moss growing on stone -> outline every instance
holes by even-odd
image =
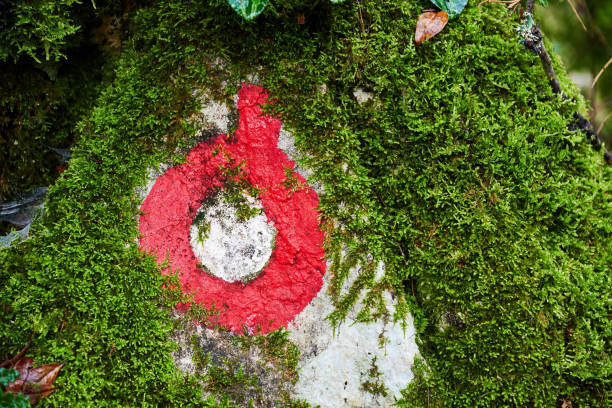
[[[564,88],[577,102],[562,101],[552,94],[536,57],[520,47],[501,6],[471,4],[436,37],[417,47],[412,39],[417,17],[428,1],[365,1],[310,7],[304,2],[273,2],[254,23],[244,23],[223,1],[187,2],[159,1],[137,12],[130,46],[125,47],[116,69],[116,79],[101,95],[89,119],[78,124],[81,134],[71,165],[49,192],[47,217],[35,228],[35,238],[17,248],[0,251],[0,360],[16,352],[32,336],[37,361],[67,361],[48,406],[112,405],[118,402],[135,405],[206,406],[194,381],[177,373],[169,356],[169,320],[159,305],[173,306],[153,259],[141,255],[133,241],[137,236],[137,202],[132,192],[145,178],[147,168],[169,158],[178,142],[190,135],[185,120],[193,110],[192,88],[208,88],[213,94],[231,98],[246,75],[255,72],[279,103],[276,111],[297,138],[297,146],[310,154],[307,163],[326,186],[320,209],[337,226],[329,238],[331,254],[345,248],[353,264],[369,265],[367,255],[386,264],[384,282],[404,306],[395,318],[409,311],[415,316],[424,363],[419,364],[399,406],[552,406],[565,399],[581,406],[602,406],[609,386],[610,357],[608,351],[612,217],[611,172],[578,134],[567,131],[574,110],[585,106],[555,60]],[[348,297],[338,302],[338,319],[364,291],[375,306],[381,287],[370,288],[372,268],[364,267]],[[353,97],[357,87],[374,96],[361,106]],[[296,24],[297,13],[305,13],[305,25]],[[225,66],[213,63],[215,55],[227,59]],[[349,270],[339,266],[339,283]]]

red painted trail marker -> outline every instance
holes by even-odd
[[[264,333],[284,327],[316,296],[322,285],[325,271],[325,256],[322,246],[324,235],[319,229],[318,196],[300,174],[292,174],[304,188],[294,191],[286,187],[286,168],[293,169],[295,165],[277,145],[281,124],[281,120],[263,114],[260,105],[267,103],[267,91],[254,85],[244,85],[238,94],[239,126],[232,141],[222,134],[195,147],[187,156],[187,163],[170,169],[157,180],[141,207],[143,214],[140,218],[141,249],[155,254],[159,264],[169,255],[172,271],[178,271],[182,290],[187,293],[194,293],[194,301],[207,308],[214,306],[220,312],[218,322],[236,333],[242,333],[244,325],[252,333],[258,328]],[[247,181],[262,192],[259,197],[267,220],[273,222],[277,231],[276,243],[266,268],[252,281],[244,286],[241,282],[231,283],[207,273],[197,266],[198,262],[190,244],[190,228],[203,201],[224,187],[222,169],[230,163],[243,163]]]

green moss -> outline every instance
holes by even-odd
[[[195,364],[195,376],[202,385],[204,390],[219,403],[242,407],[251,406],[308,407],[308,404],[292,398],[287,391],[288,385],[297,382],[297,364],[299,352],[296,346],[287,339],[288,332],[282,329],[263,335],[248,335],[236,336],[224,328],[216,327],[213,335],[205,336],[193,335],[190,346]]]
[[[388,390],[384,383],[380,378],[382,374],[379,370],[378,366],[376,363],[377,357],[375,356],[371,361],[371,365],[369,370],[367,372],[368,379],[362,383],[361,388],[365,391],[373,395],[381,395],[386,397],[388,394]]]
[[[74,65],[63,63],[50,63],[45,66],[22,62],[16,64],[0,63],[3,79],[0,85],[0,166],[0,200],[8,201],[18,192],[22,192],[33,186],[43,186],[51,184],[58,175],[57,167],[62,164],[58,155],[52,152],[49,148],[68,148],[79,136],[74,127],[76,122],[88,115],[102,87],[112,79],[111,62],[103,58],[101,51],[94,44],[88,44],[73,55]]]
[[[305,184],[301,183],[295,174],[293,169],[290,167],[285,167],[284,170],[284,175],[285,177],[282,183],[284,187],[288,190],[289,194],[292,194],[300,190],[308,188]]]
[[[49,185],[56,179],[64,164],[49,148],[68,148],[81,136],[75,129],[75,124],[89,114],[100,92],[112,79],[113,69],[112,65],[118,53],[117,48],[109,47],[106,41],[110,36],[120,46],[122,33],[126,33],[128,11],[117,0],[99,1],[95,3],[70,0],[27,0],[23,1],[5,1],[0,7],[0,70],[2,77],[0,84],[0,200],[6,201],[32,187]],[[0,224],[0,236],[5,231]]]
[[[137,235],[137,199],[133,188],[144,183],[147,167],[161,160],[152,153],[163,146],[162,136],[177,126],[171,119],[186,115],[191,109],[181,98],[183,94],[167,87],[163,69],[150,71],[151,58],[127,52],[116,71],[117,78],[101,95],[90,118],[80,123],[77,130],[84,135],[75,147],[71,164],[48,193],[46,217],[34,228],[34,238],[16,248],[0,251],[0,283],[2,316],[0,320],[0,355],[2,360],[13,354],[31,338],[33,345],[30,352],[39,362],[66,361],[65,369],[55,383],[60,389],[44,402],[48,406],[109,406],[124,405],[155,406],[176,404],[206,406],[200,399],[201,391],[195,382],[178,374],[169,355],[174,346],[166,340],[171,326],[165,309],[176,303],[161,286],[165,284],[154,260],[143,255],[134,242]]]
[[[188,2],[174,1],[156,2],[136,13],[130,45],[124,47],[113,83],[101,93],[90,116],[77,127],[81,135],[71,165],[49,192],[47,217],[34,229],[35,237],[17,248],[0,251],[0,357],[12,355],[32,336],[36,361],[66,361],[55,395],[44,402],[49,406],[108,406],[122,404],[145,406],[206,406],[193,379],[176,373],[169,355],[172,345],[166,340],[170,325],[165,309],[178,300],[166,293],[155,262],[138,251],[135,187],[144,182],[147,168],[171,157],[176,146],[193,135],[185,119],[196,107],[190,90],[203,86],[219,97],[232,97],[247,74],[255,71],[281,107],[277,112],[296,137],[298,147],[311,154],[306,163],[326,185],[320,208],[332,230],[325,243],[337,264],[331,272],[338,306],[331,319],[338,323],[364,291],[363,320],[414,315],[423,362],[415,366],[415,380],[406,390],[399,406],[551,406],[565,398],[580,406],[601,406],[609,386],[610,358],[606,348],[609,336],[610,265],[612,261],[611,170],[593,153],[581,135],[567,131],[574,109],[584,109],[583,101],[565,102],[553,96],[536,57],[520,47],[501,6],[470,6],[433,39],[417,47],[412,40],[416,18],[428,2],[368,0],[310,7],[301,2],[272,2],[255,23],[244,23],[224,1]],[[401,307],[395,316],[386,316],[380,291],[391,288]],[[360,106],[351,94],[357,86],[375,94],[372,102]],[[382,285],[374,281],[374,267],[381,260],[386,266]],[[348,293],[338,291],[351,273],[358,273]],[[211,56],[223,56],[228,65],[213,65]],[[297,25],[295,15],[303,11],[307,24]],[[556,68],[565,82],[562,66]],[[576,89],[564,89],[574,97]]]
[[[233,158],[226,157],[229,163],[221,169],[224,185],[222,198],[228,203],[235,207],[238,220],[243,221],[256,216],[262,214],[262,208],[252,207],[245,194],[257,200],[262,191],[250,183],[244,170],[245,161],[236,164]]]

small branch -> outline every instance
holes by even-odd
[[[581,18],[572,0],[567,0],[573,12],[580,23],[585,32],[587,31],[587,28]]]
[[[598,133],[594,130],[591,124],[588,119],[587,119],[579,113],[575,112],[573,117],[577,120],[571,128],[570,126],[570,130],[580,130],[585,132],[594,149],[599,150],[603,148],[604,158],[607,164],[612,164],[612,153],[609,152],[599,137]]]
[[[362,32],[365,28],[365,26],[363,18],[362,10],[361,5],[359,1],[360,0],[357,0],[358,7],[360,20],[361,22],[362,28]]]
[[[4,362],[0,364],[0,368],[12,366],[15,362],[19,360],[30,346],[31,343],[32,342],[28,341],[24,348],[16,355],[12,358],[7,360]]]
[[[554,93],[560,96],[565,100],[571,99],[562,91],[560,83],[557,77],[549,54],[547,51],[543,41],[543,36],[538,24],[533,24],[533,9],[535,4],[535,0],[527,0],[524,22],[519,28],[523,41],[524,46],[538,55]],[[598,132],[595,131],[588,119],[576,112],[573,114],[576,121],[569,129],[576,131],[580,130],[585,132],[595,150],[599,150],[603,148],[605,162],[612,165],[612,154],[606,149],[605,145],[599,137]]]
[[[592,83],[591,88],[593,89],[595,86],[600,77],[610,64],[612,64],[612,58],[610,58],[598,73]]]
[[[561,95],[564,99],[568,99],[563,93],[558,79],[554,70],[550,56],[542,40],[543,38],[539,25],[535,25],[531,31],[531,38],[525,40],[524,42],[525,46],[535,52],[539,56],[554,93]]]
[[[602,129],[605,124],[612,116],[612,110],[603,120],[599,125],[596,131],[598,133],[600,133]]]

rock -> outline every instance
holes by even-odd
[[[202,386],[205,398],[216,391],[215,387],[222,387],[221,391],[231,399],[236,406],[251,406],[255,408],[265,408],[282,406],[281,402],[291,395],[291,384],[293,372],[285,369],[282,365],[266,357],[265,350],[256,344],[241,345],[237,337],[230,332],[219,329],[208,329],[198,324],[181,312],[173,311],[172,316],[176,323],[176,327],[170,339],[178,344],[178,349],[173,354],[176,366],[182,371],[188,374],[197,374],[203,376]],[[227,380],[237,375],[235,382],[226,387],[207,380],[213,372],[225,372]]]
[[[418,350],[415,340],[415,329],[410,317],[405,331],[399,323],[385,323],[380,320],[370,324],[354,322],[358,311],[352,309],[347,319],[334,330],[326,318],[334,309],[331,298],[328,292],[329,276],[326,276],[325,283],[319,294],[298,316],[290,326],[290,338],[303,353],[299,365],[300,378],[294,388],[294,394],[314,405],[318,404],[324,407],[387,407],[392,405],[395,397],[400,398],[402,389],[413,379],[411,367]],[[369,384],[380,384],[385,391],[381,394],[373,394],[367,390]],[[394,303],[389,293],[385,293],[385,301],[393,309]],[[344,287],[349,288],[349,282]]]
[[[365,91],[361,88],[355,88],[353,91],[353,95],[357,101],[359,105],[362,105],[373,99],[373,94]]]
[[[276,231],[272,223],[268,223],[267,218],[263,212],[260,200],[256,200],[249,196],[244,196],[246,205],[251,209],[260,210],[261,212],[246,219],[238,219],[237,214],[237,206],[225,200],[223,194],[217,194],[209,199],[200,208],[190,229],[191,247],[197,259],[206,269],[210,273],[228,282],[240,282],[247,283],[256,277],[266,265],[272,253]]]

